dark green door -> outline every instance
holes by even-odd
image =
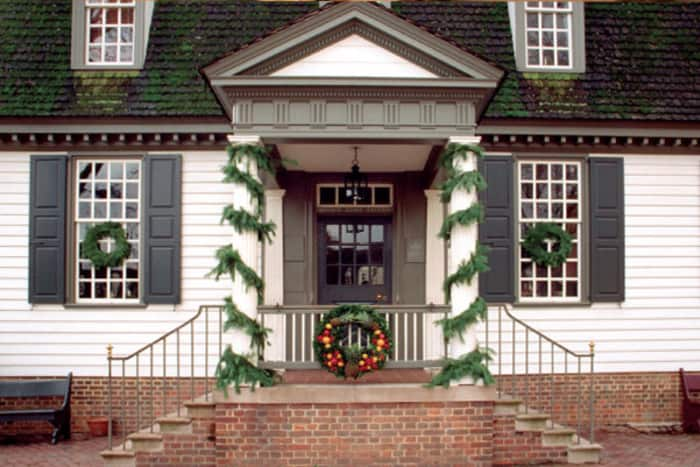
[[[378,303],[385,304],[391,302],[391,218],[381,217],[356,216],[351,217],[328,217],[319,219],[319,304],[350,303]]]

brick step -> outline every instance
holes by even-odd
[[[161,433],[192,433],[192,419],[189,417],[165,417],[156,419],[156,422]]]
[[[550,420],[548,415],[536,413],[518,413],[515,417],[515,423],[516,431],[529,432],[535,431],[536,432],[543,432],[548,428],[548,424]]]
[[[214,418],[215,414],[215,410],[216,406],[214,402],[200,401],[190,401],[184,403],[187,410],[187,416],[192,419],[209,419]]]
[[[582,439],[580,444],[572,444],[567,447],[567,461],[571,464],[601,463],[602,446],[598,444],[592,444]]]
[[[129,435],[127,439],[130,445],[128,449],[134,452],[160,452],[163,448],[163,436],[161,433],[137,432]]]
[[[575,430],[567,428],[550,428],[542,431],[542,442],[543,446],[552,447],[559,446],[566,447],[573,443],[575,439]]]
[[[502,398],[496,400],[495,404],[494,413],[495,416],[503,416],[516,415],[521,412],[522,400],[518,399]]]
[[[100,454],[103,460],[105,467],[136,467],[136,460],[135,453],[131,451],[127,451],[119,449],[104,450]]]

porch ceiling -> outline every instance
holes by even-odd
[[[414,144],[357,144],[359,164],[363,172],[389,172],[422,171],[426,165],[432,149],[432,145]],[[354,155],[353,144],[347,143],[339,144],[277,144],[278,151],[283,159],[289,159],[295,161],[289,166],[290,170],[300,170],[310,172],[347,172],[350,168]]]

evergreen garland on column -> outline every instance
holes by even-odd
[[[251,232],[256,234],[259,241],[270,240],[275,231],[275,223],[267,223],[263,221],[264,188],[261,182],[238,166],[242,164],[254,164],[260,172],[273,173],[273,168],[266,150],[262,146],[250,144],[229,145],[227,149],[229,157],[227,165],[223,169],[225,183],[235,183],[244,185],[251,196],[254,212],[228,205],[224,208],[221,222],[227,221],[238,233]],[[229,344],[221,356],[216,372],[217,387],[225,391],[232,385],[239,394],[241,385],[249,384],[253,391],[257,385],[265,387],[273,385],[276,380],[275,373],[271,370],[263,370],[251,362],[262,358],[263,350],[268,341],[269,329],[239,310],[231,296],[225,298],[224,311],[226,315],[224,330],[239,329],[252,338],[250,342],[251,355],[242,355],[235,353]],[[233,281],[238,274],[248,289],[253,288],[257,293],[258,305],[263,303],[264,281],[250,265],[245,264],[234,245],[229,244],[220,248],[216,253],[219,264],[208,274],[218,280],[223,275],[228,274]]]
[[[459,159],[467,159],[472,152],[478,157],[483,157],[483,149],[476,145],[466,145],[453,143],[448,145],[441,157],[440,164],[447,172],[447,179],[441,186],[443,203],[449,203],[455,190],[477,191],[483,191],[486,187],[486,182],[479,170],[460,172],[455,169],[455,161]],[[486,364],[492,357],[490,350],[481,348],[477,346],[474,350],[457,358],[448,358],[444,361],[442,369],[429,383],[430,387],[439,386],[448,387],[452,381],[458,381],[466,377],[489,384],[495,382]],[[456,337],[464,342],[464,334],[469,327],[487,318],[488,305],[481,297],[477,297],[468,308],[457,315],[436,322],[442,327],[444,339],[448,342]],[[469,284],[479,273],[488,271],[488,248],[477,243],[476,248],[468,260],[461,263],[455,272],[446,278],[443,286],[447,303],[451,301],[452,285]],[[466,227],[483,221],[484,209],[480,202],[476,201],[466,209],[451,214],[444,220],[439,236],[449,241],[453,229],[459,225]]]

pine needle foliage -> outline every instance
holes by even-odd
[[[480,321],[484,320],[487,316],[488,307],[486,302],[481,297],[477,297],[468,308],[456,316],[439,320],[436,323],[442,327],[444,339],[449,340],[458,337],[464,343],[464,334],[468,328]]]
[[[228,163],[222,170],[224,174],[223,182],[243,185],[247,189],[254,207],[254,214],[229,204],[224,208],[221,222],[227,221],[238,233],[249,232],[255,233],[261,242],[266,239],[270,241],[275,232],[275,224],[263,221],[264,187],[258,179],[250,174],[244,165],[254,164],[260,172],[275,173],[266,149],[255,144],[230,145],[227,149],[229,157]],[[217,387],[227,393],[230,386],[234,386],[236,393],[240,393],[241,385],[250,385],[252,391],[259,385],[265,387],[274,385],[277,379],[274,371],[259,368],[252,362],[262,358],[264,348],[268,343],[269,330],[239,310],[231,296],[224,298],[224,310],[227,315],[223,330],[238,329],[251,337],[250,348],[254,352],[251,356],[236,354],[229,345],[221,356],[216,372]],[[218,249],[216,253],[218,264],[208,275],[218,280],[223,274],[228,274],[233,282],[239,274],[248,291],[252,287],[256,290],[258,305],[263,303],[264,282],[254,269],[243,261],[238,250],[230,244]]]
[[[488,187],[486,181],[478,170],[473,170],[460,173],[448,178],[440,187],[442,192],[441,197],[442,203],[450,203],[453,192],[457,190],[464,190],[470,193],[474,191],[479,192],[484,190]]]
[[[476,249],[471,255],[468,261],[461,263],[456,271],[445,279],[443,288],[448,304],[451,300],[451,292],[452,286],[462,284],[471,284],[472,280],[480,273],[485,272],[489,270],[488,261],[488,255],[489,249],[477,243]]]
[[[259,216],[256,216],[243,209],[237,209],[230,205],[226,205],[223,211],[221,222],[227,221],[237,232],[241,233],[245,231],[256,233],[259,241],[266,241],[271,242],[274,234],[276,226],[273,222],[261,222]]]
[[[243,385],[249,385],[253,392],[257,386],[266,387],[273,386],[277,381],[276,375],[273,371],[259,368],[252,363],[248,357],[235,353],[229,344],[220,359],[216,372],[217,388],[223,391],[228,396],[228,388],[233,385],[236,393],[239,394]]]
[[[256,351],[257,355],[262,355],[265,346],[269,344],[268,339],[271,329],[263,327],[259,322],[251,318],[247,315],[240,311],[233,301],[232,297],[229,296],[224,298],[225,303],[224,307],[224,311],[227,317],[224,323],[224,332],[233,329],[237,329],[241,330],[251,337],[250,349]]]
[[[446,171],[448,179],[441,185],[442,193],[441,198],[443,203],[450,202],[455,191],[464,190],[468,192],[483,191],[486,187],[486,181],[478,170],[460,172],[455,166],[457,161],[468,159],[472,153],[479,157],[483,157],[483,149],[475,145],[453,144],[447,146],[440,159],[440,164]],[[481,381],[485,384],[492,384],[494,380],[488,369],[487,363],[492,358],[489,349],[482,350],[478,347],[469,353],[455,359],[449,358],[444,360],[442,369],[427,386],[431,387],[440,386],[447,388],[451,382],[469,378],[475,381]],[[437,321],[436,324],[441,325],[446,343],[457,337],[464,343],[464,335],[470,327],[487,318],[488,306],[481,297],[477,297],[466,310],[455,316]],[[470,284],[479,273],[488,271],[488,248],[477,243],[475,250],[467,261],[462,262],[456,271],[445,279],[443,286],[447,303],[451,301],[452,286],[463,284]],[[476,201],[469,208],[453,213],[444,220],[439,236],[449,240],[454,229],[457,225],[468,226],[484,221],[484,207]]]
[[[469,208],[455,212],[447,216],[444,221],[438,236],[446,240],[450,239],[453,228],[458,225],[467,226],[482,222],[485,214],[483,206],[479,203],[474,203]]]
[[[479,158],[483,157],[484,151],[479,145],[468,145],[453,143],[450,142],[441,156],[440,161],[440,165],[447,170],[449,177],[452,178],[457,175],[455,167],[455,161],[468,159],[470,153],[474,154]]]
[[[242,260],[238,251],[234,249],[230,244],[217,249],[216,256],[219,261],[217,265],[207,276],[214,276],[215,280],[219,280],[222,275],[229,274],[232,281],[235,279],[236,274],[240,274],[247,289],[252,288],[256,289],[258,297],[258,303],[262,304],[264,288],[264,283],[261,277]]]
[[[487,385],[493,384],[495,381],[486,364],[487,362],[492,360],[492,352],[488,349],[475,348],[475,350],[456,359],[449,358],[444,360],[442,370],[426,385],[429,387],[441,386],[447,389],[452,381],[458,381],[467,378],[471,378],[476,382],[480,381]]]

